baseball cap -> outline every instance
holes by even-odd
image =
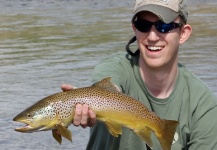
[[[186,3],[186,0],[135,0],[134,15],[132,19],[133,20],[135,20],[136,14],[143,11],[149,11],[153,13],[159,17],[159,19],[166,23],[170,23],[179,15],[183,18],[186,23],[187,21],[188,15],[188,11]]]

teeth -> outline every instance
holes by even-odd
[[[148,46],[148,49],[151,50],[156,51],[157,50],[161,50],[162,48],[163,47],[155,46]]]

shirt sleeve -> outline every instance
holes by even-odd
[[[217,99],[215,95],[212,92],[208,91],[207,92],[202,94],[200,93],[197,94],[202,96],[201,97],[200,100],[197,106],[193,112],[192,117],[192,127],[189,141],[187,144],[189,148],[187,149],[192,150],[203,150],[207,149],[208,150],[212,150],[217,149],[217,121],[216,117],[217,113]]]
[[[97,82],[107,77],[111,77],[111,81],[122,91],[122,86],[124,83],[125,77],[126,72],[121,63],[121,58],[117,57],[112,57],[114,58],[109,58],[105,59],[99,64],[95,67],[92,75],[92,79],[93,83]]]

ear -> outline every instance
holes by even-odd
[[[184,25],[181,29],[180,39],[179,43],[182,44],[189,38],[192,32],[192,27],[188,24]]]

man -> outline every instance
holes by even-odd
[[[184,0],[135,0],[134,16],[132,18],[132,28],[135,33],[135,37],[131,39],[127,46],[127,54],[120,54],[104,60],[95,68],[93,75],[93,81],[95,82],[109,76],[112,76],[112,82],[124,93],[131,96],[145,104],[150,110],[155,112],[161,119],[176,120],[180,123],[177,128],[172,146],[172,150],[179,150],[183,149],[194,150],[211,150],[217,149],[217,121],[216,117],[217,111],[217,98],[207,87],[204,83],[193,74],[184,66],[178,63],[178,55],[179,45],[184,43],[189,37],[192,31],[191,25],[187,24],[188,14],[187,8]],[[77,104],[73,125],[92,126],[90,139],[86,149],[91,150],[120,150],[124,149],[135,150],[142,150],[149,149],[144,142],[140,138],[127,128],[123,128],[123,134],[116,139],[109,133],[104,124],[96,121],[96,114],[85,105]],[[158,150],[163,149],[156,138],[153,134],[153,149]],[[129,45],[137,40],[138,48],[137,52],[133,52],[129,49]],[[63,85],[61,89],[66,90],[73,88],[68,85]]]

